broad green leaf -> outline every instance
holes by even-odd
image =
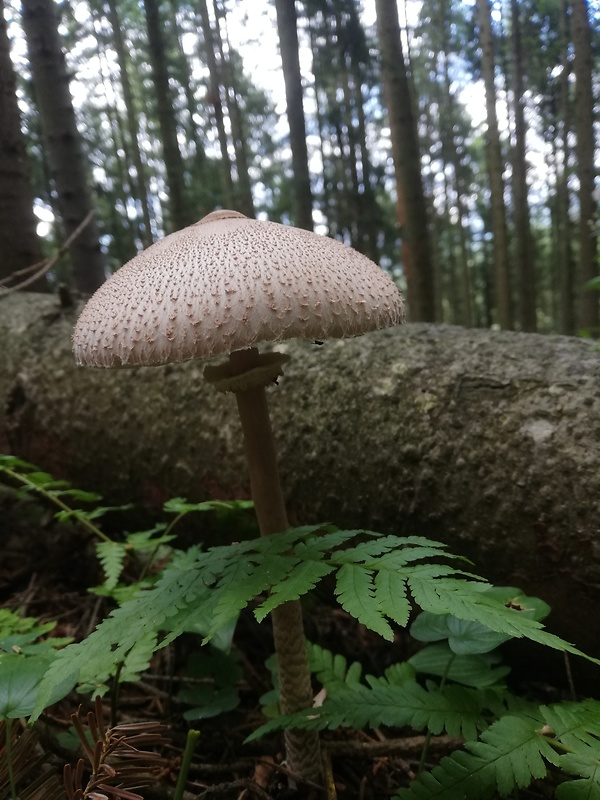
[[[427,646],[412,656],[409,661],[418,672],[434,675],[441,677],[445,676],[448,680],[468,686],[481,688],[501,683],[502,679],[511,671],[507,666],[496,666],[498,659],[489,654],[457,655],[451,651],[446,642]]]
[[[33,656],[13,655],[5,656],[0,661],[0,720],[30,716],[32,712],[37,696],[41,681],[58,654],[52,653],[46,653]],[[64,680],[52,686],[48,694],[46,705],[50,705],[66,696],[75,684],[75,681]]]
[[[411,635],[419,641],[431,641],[447,640],[449,646],[454,653],[461,655],[486,653],[495,649],[501,644],[511,638],[509,635],[496,632],[476,621],[459,619],[449,614],[438,615],[423,611],[415,620],[410,629]]]

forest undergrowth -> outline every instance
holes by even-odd
[[[384,536],[365,530],[347,531],[328,525],[299,527],[270,537],[257,538],[249,501],[191,503],[175,497],[146,529],[127,532],[136,509],[105,507],[97,495],[77,489],[18,459],[4,455],[0,459],[0,531],[3,553],[0,581],[0,796],[12,800],[207,798],[418,800],[422,798],[600,798],[600,700],[568,695],[540,674],[527,684],[505,654],[511,640],[524,638],[576,658],[583,654],[542,627],[550,607],[515,587],[493,587],[475,575],[471,563],[447,553],[443,544],[420,537]],[[279,713],[276,669],[268,615],[277,604],[303,597],[315,702],[308,711],[286,716]],[[319,729],[323,753],[323,788],[295,781],[285,768],[280,731],[287,727]],[[203,548],[202,539],[224,543]]]

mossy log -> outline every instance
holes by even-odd
[[[350,340],[317,344],[294,342],[279,347],[292,356],[284,377],[268,392],[290,518],[296,522],[332,521],[341,526],[362,527],[401,534],[416,533],[440,539],[475,563],[476,570],[495,582],[514,584],[545,598],[554,607],[549,626],[591,654],[600,656],[600,353],[592,342],[570,338],[429,325],[409,325]],[[191,499],[247,497],[249,487],[234,397],[217,393],[202,379],[203,363],[195,362],[158,368],[107,370],[76,368],[70,352],[70,333],[78,309],[62,309],[56,297],[15,293],[0,302],[0,449],[28,459],[84,488],[96,490],[112,502],[132,501],[157,507],[170,496],[182,495]]]

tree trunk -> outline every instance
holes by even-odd
[[[16,91],[16,77],[10,53],[10,45],[4,13],[0,6],[0,121],[0,203],[0,281],[15,273],[40,262],[42,258],[41,244],[36,231],[37,220],[33,211],[34,203],[34,194],[29,171],[25,140],[21,126],[21,118]],[[47,286],[44,278],[28,288],[35,290],[44,290]],[[22,275],[8,284],[9,286],[24,279],[29,275]]]
[[[433,321],[435,317],[434,273],[427,216],[427,207],[423,187],[418,137],[412,99],[402,49],[396,0],[376,0],[377,26],[380,48],[384,94],[390,126],[398,199],[398,213],[402,236],[406,243],[403,253],[408,255],[410,262],[404,257],[404,266],[406,274],[409,316],[412,321]]]
[[[163,155],[168,189],[170,217],[168,228],[178,230],[196,221],[196,216],[187,204],[184,161],[178,144],[176,120],[170,96],[169,79],[160,12],[160,0],[144,0],[149,53],[156,100],[156,107],[163,148]]]
[[[215,209],[215,201],[214,192],[207,173],[207,158],[196,119],[198,115],[198,105],[195,98],[195,90],[197,84],[192,75],[192,65],[185,52],[183,44],[183,38],[178,19],[178,0],[170,0],[169,6],[172,31],[172,37],[175,48],[174,71],[186,99],[186,121],[185,130],[186,138],[194,144],[194,155],[191,166],[192,173],[190,194],[194,204],[194,214],[197,220]]]
[[[225,120],[221,92],[221,82],[216,55],[215,43],[206,0],[198,0],[204,43],[204,54],[209,73],[209,101],[213,108],[214,119],[218,137],[221,157],[220,168],[223,197],[227,206],[234,208],[236,204],[234,194],[232,175],[232,166],[228,148],[228,139],[225,127]]]
[[[537,329],[536,316],[536,298],[535,255],[531,230],[528,197],[526,149],[526,127],[524,111],[523,76],[523,54],[519,13],[519,6],[517,0],[511,0],[511,14],[512,80],[514,115],[514,139],[512,186],[514,205],[514,224],[516,244],[515,251],[515,261],[519,294],[518,310],[520,327],[523,331],[533,332]]]
[[[217,5],[217,0],[213,0],[213,6],[216,20],[215,37],[221,64],[221,76],[223,83],[231,130],[232,139],[235,155],[235,168],[237,180],[235,185],[236,203],[237,210],[249,217],[254,217],[255,213],[249,170],[247,142],[241,110],[238,99],[238,93],[236,76],[226,24],[226,11],[223,6],[222,12]],[[223,18],[225,37],[224,43],[219,22],[220,13]],[[228,47],[226,52],[224,44]]]
[[[600,629],[594,624],[600,599],[600,571],[597,500],[600,495],[600,448],[593,433],[600,417],[600,353],[589,340],[418,324],[324,345],[291,342],[280,346],[292,356],[283,379],[269,391],[273,426],[278,445],[282,481],[292,524],[334,520],[337,525],[438,538],[474,561],[477,570],[493,581],[516,585],[547,600],[553,608],[549,626],[593,655],[600,656]],[[202,380],[202,362],[159,368],[112,370],[75,368],[69,340],[76,313],[60,311],[56,298],[19,292],[0,301],[0,449],[24,457],[84,488],[101,492],[109,503],[145,502],[156,508],[170,496],[183,495],[191,499],[247,497],[249,492],[235,401],[218,394]]]
[[[600,271],[596,260],[598,231],[597,206],[594,194],[595,175],[594,100],[592,82],[593,57],[592,52],[590,22],[588,18],[588,5],[586,0],[572,0],[571,26],[575,57],[573,62],[576,81],[575,116],[577,171],[579,186],[579,207],[580,219],[579,250],[580,280],[582,284],[597,276]],[[581,326],[596,337],[600,336],[599,296],[597,291],[583,291],[581,305]]]
[[[496,108],[496,97],[493,34],[491,20],[491,11],[490,0],[477,0],[479,28],[479,38],[482,55],[482,73],[485,86],[487,121],[486,141],[489,179],[490,183],[492,224],[497,322],[503,330],[512,328],[512,312],[509,259],[503,174],[503,163]]]
[[[295,225],[313,231],[312,206],[312,196],[306,138],[306,130],[303,101],[302,79],[299,60],[299,48],[295,2],[287,0],[275,0],[279,41],[286,95],[287,113],[292,157]]]
[[[54,0],[25,0],[22,4],[22,21],[26,39],[37,108],[39,112],[51,176],[57,191],[58,207],[65,233],[68,237],[75,231],[93,208],[81,138],[77,129],[65,59],[60,41]],[[85,294],[92,294],[105,280],[105,265],[99,242],[99,234],[96,222],[91,220],[69,246],[75,288]]]
[[[557,149],[561,155],[557,159],[556,194],[557,262],[558,329],[561,334],[573,335],[576,331],[575,296],[575,271],[572,241],[572,225],[570,215],[569,169],[569,157],[570,153],[569,138],[571,131],[572,108],[569,89],[569,78],[571,70],[571,64],[569,56],[568,17],[568,0],[562,0],[559,35],[561,43],[561,72],[559,80],[559,91],[558,110],[559,122],[557,126],[560,132],[560,145]]]
[[[462,149],[456,134],[458,127],[457,101],[452,90],[452,82],[450,74],[451,47],[450,40],[451,25],[449,0],[439,0],[439,23],[442,34],[442,62],[444,91],[442,105],[445,109],[447,125],[442,132],[442,147],[445,154],[444,160],[452,166],[452,185],[457,216],[456,225],[459,252],[460,290],[460,312],[458,316],[458,322],[470,328],[474,323],[473,305],[474,303],[472,282],[469,265],[470,257],[466,228],[469,216],[466,211],[464,199],[467,195],[460,153]]]
[[[127,128],[131,147],[133,164],[135,171],[135,177],[132,181],[133,193],[141,208],[143,223],[141,234],[143,246],[147,246],[153,242],[146,176],[146,168],[142,158],[139,142],[139,131],[137,111],[129,77],[129,61],[120,21],[117,4],[117,0],[108,0],[109,19],[113,34],[113,41],[118,63],[124,102],[126,111]]]

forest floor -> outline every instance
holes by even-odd
[[[248,744],[244,739],[265,721],[260,700],[273,687],[266,661],[274,650],[268,622],[258,624],[248,609],[237,624],[232,654],[234,672],[234,707],[213,717],[186,721],[184,714],[191,706],[182,701],[181,686],[218,684],[220,675],[200,670],[190,679],[190,663],[203,664],[198,638],[187,634],[156,654],[149,669],[137,683],[121,683],[118,693],[107,694],[103,700],[104,723],[166,723],[165,739],[156,766],[160,779],[130,794],[123,790],[78,796],[152,800],[172,797],[189,728],[201,731],[188,774],[185,798],[218,798],[224,800],[297,800],[308,797],[327,800],[383,800],[393,797],[398,787],[407,786],[418,770],[425,737],[410,731],[383,728],[366,732],[346,729],[323,732],[322,737],[329,788],[321,789],[299,784],[294,787],[285,766],[281,735],[272,735]],[[29,501],[16,501],[9,493],[0,491],[0,606],[24,615],[58,623],[51,635],[84,638],[109,611],[112,603],[87,591],[101,581],[102,575],[91,540],[70,526],[58,525],[51,512]],[[306,610],[308,639],[352,661],[360,661],[365,674],[381,675],[390,664],[408,658],[415,643],[401,631],[391,645],[319,596]],[[20,800],[64,800],[68,795],[62,787],[62,772],[66,762],[75,766],[81,754],[70,746],[78,741],[72,734],[72,716],[81,702],[84,716],[95,708],[89,697],[73,693],[46,711],[37,725],[39,740],[30,746],[40,761],[31,758],[32,771],[22,778]],[[428,742],[427,767],[460,746],[461,742],[441,735]],[[56,772],[55,790],[29,793],[27,787],[45,768]],[[520,799],[554,796],[547,782],[519,792]],[[560,697],[560,691],[545,685],[541,675],[535,689],[543,702]],[[9,800],[1,792],[3,771],[0,748],[0,800]],[[212,696],[218,704],[233,693]],[[222,666],[227,672],[232,661]]]

